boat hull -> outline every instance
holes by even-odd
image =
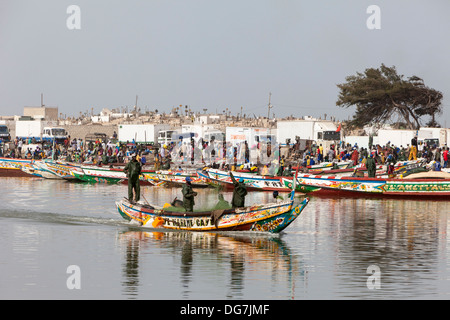
[[[93,183],[119,184],[118,183],[128,184],[128,179],[123,169],[115,168],[102,167],[92,166],[83,166],[79,167],[75,167],[71,168],[71,174],[77,179],[84,182]],[[153,185],[143,176],[146,175],[148,176],[153,174],[153,172],[143,172],[143,175],[140,176],[140,185]]]
[[[255,191],[267,191],[290,192],[292,191],[292,188],[287,187],[282,183],[281,178],[283,177],[271,176],[263,176],[250,173],[232,172],[236,180],[243,179],[246,186],[248,190]],[[233,188],[234,186],[229,172],[215,169],[206,169],[208,170],[198,171],[199,178],[200,177],[210,184],[218,186],[222,186],[226,188]],[[298,190],[296,187],[296,191]]]
[[[215,211],[207,212],[168,212],[161,208],[131,203],[126,199],[116,202],[116,204],[119,214],[125,219],[129,221],[136,221],[141,225],[146,227],[177,230],[192,231],[253,231],[273,233],[279,233],[292,223],[301,213],[309,202],[309,198],[305,198],[301,203],[293,206],[293,201],[287,201],[280,203],[262,205],[236,209],[223,210],[218,218],[214,218]]]
[[[302,186],[317,188],[312,194],[317,195],[331,195],[336,194],[340,195],[363,196],[367,195],[389,197],[415,197],[420,196],[420,199],[427,198],[442,198],[450,200],[450,179],[422,179],[374,178],[342,177],[321,176],[298,174],[297,183]]]
[[[197,172],[191,172],[169,171],[157,171],[155,176],[157,181],[161,182],[165,182],[164,183],[169,186],[181,186],[186,184],[186,178],[189,177],[191,178],[191,185],[195,187],[206,187],[211,186],[206,182],[202,178],[198,176]]]
[[[0,157],[0,177],[33,177],[35,176],[31,174],[22,170],[23,167],[30,166],[31,162],[32,161],[28,159],[8,158],[4,157]]]

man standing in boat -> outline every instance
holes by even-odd
[[[137,203],[140,199],[140,188],[139,177],[141,173],[141,167],[140,162],[136,160],[136,155],[133,155],[131,161],[127,163],[124,169],[124,171],[128,178],[128,199],[133,202],[133,188],[135,194],[134,198]]]
[[[370,153],[369,157],[367,160],[366,165],[368,172],[368,177],[373,178],[375,177],[376,169],[376,164],[375,160],[373,156],[373,153]]]
[[[193,212],[193,208],[195,204],[194,198],[197,194],[197,193],[193,191],[190,177],[186,177],[185,179],[186,183],[182,185],[184,186],[182,187],[183,201],[183,206],[187,212]]]
[[[247,194],[247,189],[244,183],[244,179],[240,178],[238,182],[236,180],[231,172],[230,171],[230,176],[233,182],[234,186],[233,194],[232,199],[232,203],[231,203],[233,208],[240,208],[245,206],[245,197]]]

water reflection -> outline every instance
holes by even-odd
[[[450,294],[450,282],[439,284],[443,272],[448,275],[448,221],[450,213],[449,203],[434,201],[379,199],[329,199],[313,199],[310,203],[308,214],[303,215],[301,230],[307,234],[305,240],[316,256],[314,266],[323,266],[327,271],[325,276],[332,278],[335,283],[332,287],[331,297],[359,298],[412,297],[423,297],[425,292],[431,297],[440,297]],[[368,277],[367,268],[372,265],[378,266],[382,273],[382,290],[368,290],[366,283]],[[443,285],[447,288],[444,292],[439,288]]]
[[[74,263],[82,266],[94,280],[83,282],[83,290],[78,292],[80,297],[144,299],[255,299],[416,298],[450,298],[449,232],[450,202],[413,199],[408,200],[349,198],[321,198],[313,197],[301,216],[278,238],[233,234],[174,232],[160,232],[132,227],[117,214],[114,202],[127,194],[125,185],[86,184],[68,183],[63,181],[16,178],[2,178],[2,182],[6,187],[0,193],[0,237],[2,244],[0,251],[2,274],[8,274],[7,280],[2,280],[3,296],[21,297],[25,289],[29,297],[42,297],[42,292],[46,292],[50,298],[72,297],[73,293],[65,289],[65,268]],[[148,201],[161,205],[182,193],[179,188],[142,187],[143,193]],[[369,290],[366,285],[367,269],[372,264],[381,268],[382,281],[380,290]],[[198,205],[216,204],[218,189],[198,189]],[[246,201],[256,203],[268,202],[272,193],[249,192]],[[61,279],[55,280],[55,273],[46,270],[58,270]],[[226,200],[231,199],[231,192],[223,192]]]
[[[217,285],[216,289],[224,290],[226,299],[244,298],[245,283],[248,279],[249,274],[254,277],[259,275],[260,279],[254,279],[264,281],[268,278],[278,286],[287,287],[289,291],[286,296],[295,297],[295,281],[302,278],[305,273],[304,267],[298,257],[292,254],[290,249],[280,237],[210,233],[180,232],[149,232],[132,230],[118,234],[120,245],[126,248],[123,263],[123,293],[132,299],[139,295],[139,290],[145,290],[139,280],[140,270],[149,266],[140,262],[145,254],[155,251],[156,247],[172,253],[174,258],[174,264],[168,268],[178,267],[180,286],[180,297],[184,299],[197,298],[199,293],[197,288],[199,279],[215,281]],[[213,286],[216,284],[210,282],[206,287]],[[203,293],[208,299],[208,291]],[[168,286],[174,286],[169,280]],[[209,298],[214,298],[214,291]],[[200,276],[197,272],[204,272]]]

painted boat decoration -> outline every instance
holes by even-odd
[[[64,179],[71,180],[76,178],[70,173],[75,167],[79,167],[78,165],[56,161],[45,159],[43,160],[37,160],[32,162],[33,170],[34,168],[35,173],[40,175],[41,177],[49,179]]]
[[[308,169],[308,171],[313,171],[318,170],[322,171],[323,170],[332,170],[335,163],[337,165],[338,169],[342,169],[349,168],[353,166],[353,161],[340,161],[338,162],[321,162],[321,163],[303,167]],[[296,165],[295,167],[294,165],[293,169],[297,169]]]
[[[351,176],[355,174],[355,169],[358,174],[363,174],[367,175],[367,169],[364,164],[360,164],[350,168],[341,169],[319,170],[309,170],[307,173],[317,175],[322,175]],[[413,160],[411,161],[403,161],[397,162],[394,166],[394,173],[398,173],[405,172],[421,167],[425,166],[426,164],[425,160]],[[386,165],[376,165],[376,176],[380,176],[387,175],[388,170]]]
[[[236,180],[243,179],[245,184],[249,190],[258,191],[269,191],[290,192],[291,188],[287,187],[282,183],[281,178],[283,177],[275,176],[264,176],[251,173],[244,173],[240,172],[232,171],[232,173]],[[207,183],[218,186],[223,186],[227,188],[233,188],[233,183],[229,172],[221,170],[208,168],[201,171],[197,171],[197,174]]]
[[[34,176],[22,170],[22,168],[30,165],[32,160],[30,159],[9,158],[5,157],[0,157],[0,177],[29,177]]]
[[[441,197],[450,199],[450,179],[443,176],[440,178],[429,176],[423,174],[416,179],[408,177],[404,178],[378,178],[356,177],[347,177],[327,176],[303,174],[299,174],[296,183],[302,186],[313,188],[313,195],[319,195],[323,194],[332,195],[358,195],[365,196],[369,195],[384,196],[404,196]],[[283,182],[287,186],[292,185],[292,179],[284,179]]]
[[[301,203],[294,205],[294,200],[289,200],[278,203],[272,203],[241,208],[201,212],[172,212],[164,210],[163,208],[151,205],[134,204],[125,199],[119,200],[116,204],[119,214],[125,219],[129,221],[134,221],[145,227],[189,231],[255,231],[273,233],[278,233],[282,231],[294,221],[301,213],[309,202],[309,198],[305,198]]]
[[[156,179],[161,182],[163,182],[167,185],[171,185],[180,186],[186,183],[186,178],[189,177],[191,178],[191,184],[196,187],[206,187],[210,186],[205,180],[198,176],[197,172],[175,171],[156,171]]]
[[[91,165],[84,165],[77,167],[72,167],[70,171],[73,176],[77,179],[81,181],[92,183],[102,183],[113,184],[122,183],[127,184],[128,179],[125,173],[122,168],[116,167],[111,168],[109,167],[103,167]],[[140,183],[143,185],[150,185],[151,183],[141,175],[140,178]],[[150,175],[155,172],[150,170],[146,172],[144,169],[143,174]]]

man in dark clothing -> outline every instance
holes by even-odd
[[[230,171],[230,176],[233,182],[234,186],[233,194],[231,203],[233,208],[237,208],[244,207],[245,205],[245,196],[247,195],[247,191],[246,187],[242,178],[241,178],[238,183],[231,172]]]
[[[223,194],[219,194],[218,197],[218,202],[214,208],[214,210],[223,210],[230,209],[231,207],[229,203],[224,199]]]
[[[183,184],[182,190],[183,198],[183,206],[187,212],[193,212],[193,207],[195,204],[194,198],[197,194],[197,193],[193,191],[190,177],[186,177],[186,182],[187,183]]]
[[[368,177],[372,177],[373,178],[375,177],[376,167],[376,163],[374,158],[372,152],[367,160],[366,165],[366,166],[368,170]]]
[[[282,176],[291,177],[293,176],[292,169],[292,165],[290,164],[288,168],[285,168],[282,174]]]
[[[134,154],[131,161],[127,163],[124,169],[124,171],[126,174],[128,178],[128,198],[131,202],[133,199],[133,190],[134,188],[135,196],[135,200],[136,202],[140,200],[140,188],[139,177],[141,173],[141,167],[140,163],[136,160],[136,156]]]

